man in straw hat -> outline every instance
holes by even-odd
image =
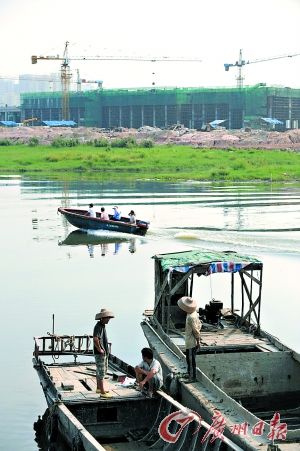
[[[109,391],[105,390],[104,383],[104,379],[108,369],[108,365],[109,347],[105,327],[108,323],[111,318],[114,318],[114,314],[110,311],[106,309],[101,309],[100,313],[96,314],[95,319],[98,320],[94,328],[93,334],[94,350],[94,354],[96,365],[96,370],[97,388],[96,393],[100,393],[101,398],[110,398],[113,396]]]
[[[197,307],[196,301],[190,297],[186,296],[180,298],[177,303],[180,309],[187,313],[186,317],[185,332],[185,341],[186,355],[187,369],[191,383],[192,382],[196,381],[196,356],[197,350],[200,346],[200,337],[201,323],[199,319],[198,315],[196,311]]]

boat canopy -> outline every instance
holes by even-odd
[[[242,269],[251,266],[251,269],[262,269],[262,262],[254,257],[237,253],[233,251],[224,251],[220,252],[208,250],[192,250],[183,252],[155,255],[153,258],[160,261],[160,265],[163,271],[176,271],[186,273],[195,267],[199,267],[199,272],[206,275],[221,272],[232,272],[230,273],[238,272]]]
[[[263,263],[257,258],[232,251],[217,251],[200,249],[181,252],[161,254],[153,256],[155,263],[155,302],[153,315],[164,330],[168,332],[173,325],[181,322],[177,301],[183,296],[193,296],[194,276],[208,276],[215,273],[229,273],[231,282],[230,297],[224,298],[224,302],[230,303],[230,310],[233,315],[236,310],[240,311],[239,320],[240,326],[248,324],[256,328],[256,334],[260,329],[260,316]],[[240,282],[236,287],[235,279]]]

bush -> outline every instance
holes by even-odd
[[[36,137],[31,137],[28,142],[28,146],[33,147],[35,147],[39,145],[39,139]]]
[[[149,139],[144,139],[140,142],[139,146],[143,148],[151,148],[155,145],[154,144],[153,140]]]
[[[1,139],[0,142],[0,146],[8,146],[12,144],[10,141],[11,140],[5,139]]]
[[[111,147],[120,148],[126,148],[137,147],[137,144],[135,138],[131,137],[125,137],[127,138],[116,139],[111,141]]]
[[[108,147],[109,145],[109,141],[105,138],[102,138],[98,139],[94,139],[93,144],[94,147]]]
[[[78,139],[72,139],[74,138],[69,139],[57,138],[52,141],[51,146],[54,147],[60,148],[63,147],[75,147],[80,144]]]

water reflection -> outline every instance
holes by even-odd
[[[135,253],[136,251],[136,240],[137,239],[133,238],[129,240],[129,244],[128,249],[130,253]]]
[[[59,246],[78,246],[76,245],[86,246],[88,251],[89,258],[94,258],[97,251],[97,247],[100,248],[100,255],[104,257],[109,254],[114,255],[118,255],[124,249],[128,250],[131,253],[135,253],[137,249],[137,238],[135,237],[130,238],[126,237],[117,236],[109,235],[111,236],[93,233],[89,233],[79,230],[72,231],[64,240],[57,241]],[[123,246],[123,243],[127,243],[129,246]]]

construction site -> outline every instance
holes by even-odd
[[[39,118],[40,122],[49,121],[72,120],[79,126],[94,127],[109,129],[121,127],[126,128],[139,128],[145,126],[155,127],[163,129],[180,124],[190,129],[203,130],[210,124],[224,127],[228,129],[241,129],[247,127],[258,129],[267,127],[278,130],[297,129],[300,124],[300,89],[296,89],[277,87],[271,87],[261,84],[250,87],[236,88],[164,88],[126,89],[100,89],[88,92],[69,92],[68,107],[68,115],[63,116],[63,97],[60,92],[48,93],[26,93],[21,96],[21,116],[23,121],[34,117]]]
[[[278,130],[297,129],[300,123],[300,89],[293,89],[286,87],[274,87],[261,83],[254,86],[243,86],[244,75],[242,71],[246,65],[276,59],[298,56],[300,54],[284,55],[259,60],[245,61],[241,49],[236,63],[224,64],[225,71],[235,67],[238,71],[236,88],[188,88],[159,88],[153,82],[151,87],[142,89],[103,89],[102,82],[98,84],[98,89],[86,92],[81,91],[80,82],[78,78],[77,91],[71,91],[70,86],[72,75],[67,40],[62,56],[32,56],[32,64],[36,64],[40,61],[56,60],[61,62],[61,92],[25,93],[21,94],[21,120],[25,121],[37,117],[41,125],[44,121],[71,121],[78,126],[95,127],[106,129],[123,128],[136,129],[147,126],[164,129],[180,125],[189,129],[202,130],[219,127],[235,130],[247,127],[258,129],[267,127]],[[92,60],[97,59],[151,61],[202,61],[197,59],[191,60],[180,58],[174,59],[166,57],[160,58],[100,57],[76,57],[72,60]]]
[[[79,138],[82,143],[109,134],[109,138],[128,135],[136,135],[137,140],[150,137],[157,143],[178,143],[214,147],[242,147],[298,149],[300,140],[300,89],[281,86],[270,86],[262,82],[251,86],[244,86],[244,66],[271,60],[299,56],[300,54],[283,55],[252,61],[245,60],[240,49],[238,60],[230,64],[225,63],[222,70],[228,71],[232,68],[237,70],[236,87],[158,87],[154,81],[150,87],[138,88],[105,89],[102,80],[87,81],[95,84],[94,89],[82,90],[82,85],[86,80],[81,79],[78,69],[76,87],[71,83],[72,75],[70,64],[71,60],[158,61],[202,62],[198,59],[190,60],[179,57],[174,59],[166,57],[160,58],[100,56],[94,57],[75,57],[71,59],[68,54],[68,43],[66,41],[63,56],[31,56],[32,64],[42,61],[54,60],[60,63],[60,88],[51,92],[21,92],[20,97],[20,108],[10,113],[7,108],[0,112],[0,135],[19,142],[27,142],[30,137],[37,136],[41,143],[49,143],[53,137],[61,135],[64,126],[63,136]],[[18,124],[4,120],[15,116]],[[15,127],[20,124],[27,127]],[[8,132],[7,127],[12,127]]]

